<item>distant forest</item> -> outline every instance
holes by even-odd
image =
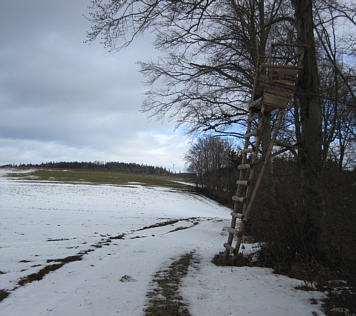
[[[56,169],[73,169],[94,170],[122,172],[133,173],[148,174],[155,175],[174,175],[171,171],[166,169],[166,168],[134,163],[114,162],[103,162],[95,161],[93,162],[50,162],[38,164],[14,164],[3,166],[2,167],[29,168]]]

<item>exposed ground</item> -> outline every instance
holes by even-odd
[[[148,299],[147,305],[144,311],[145,315],[157,316],[162,315],[172,316],[177,315],[182,315],[189,316],[189,306],[184,300],[180,293],[180,286],[183,278],[187,275],[189,266],[193,260],[194,251],[181,256],[170,263],[168,267],[163,267],[155,273],[151,282],[149,291],[146,295]],[[194,263],[199,263],[196,259]]]
[[[28,172],[13,172],[8,174],[9,177],[28,180],[36,180],[54,182],[77,183],[107,184],[122,185],[135,185],[139,184],[145,186],[159,186],[184,189],[189,189],[190,187],[182,183],[179,178],[164,176],[151,175],[104,171],[72,170],[33,170]]]

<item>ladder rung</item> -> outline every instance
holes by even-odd
[[[224,247],[231,252],[234,252],[235,248],[233,248],[230,244],[226,243],[224,243]]]
[[[286,46],[297,47],[310,47],[310,45],[297,42],[275,42],[271,43],[271,46],[284,46],[288,47]]]
[[[243,216],[243,214],[241,213],[231,212],[231,216],[235,218],[241,219]]]
[[[224,231],[226,231],[230,233],[231,234],[237,235],[239,232],[237,229],[230,227],[226,227],[225,229],[224,227]]]
[[[241,185],[246,186],[248,185],[248,181],[246,180],[237,180],[236,183],[237,185]]]
[[[233,196],[232,197],[233,202],[234,201],[241,202],[241,204],[244,200],[244,197],[240,197],[235,195]]]
[[[249,164],[241,164],[239,165],[238,166],[238,170],[250,169],[251,167],[251,165]]]
[[[291,65],[287,65],[273,64],[261,64],[262,68],[274,68],[294,70],[302,70],[303,68],[303,67]]]
[[[246,148],[248,149],[244,149],[243,152],[244,153],[253,153],[254,151],[254,149],[252,148]]]
[[[252,136],[257,136],[257,132],[255,131],[248,133],[244,135],[245,140],[246,139],[251,137]]]

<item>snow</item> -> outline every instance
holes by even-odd
[[[0,170],[0,272],[0,289],[9,291],[10,295],[0,303],[0,315],[67,315],[142,315],[147,301],[145,297],[154,273],[181,255],[193,250],[200,263],[189,268],[189,272],[182,282],[181,293],[193,315],[307,315],[315,311],[320,315],[320,305],[312,305],[309,299],[322,297],[321,293],[296,290],[294,286],[301,285],[301,281],[273,274],[270,269],[241,267],[217,267],[211,263],[211,258],[222,249],[227,236],[221,229],[229,224],[230,210],[202,196],[166,188],[148,187],[137,185],[124,186],[73,184],[12,180],[2,177],[8,171]],[[22,278],[38,271],[49,264],[47,260],[64,258],[88,250],[93,250],[82,256],[82,260],[68,263],[48,274],[41,280],[17,287],[17,282]],[[139,229],[172,219],[180,219],[176,223],[153,228]],[[113,239],[105,245],[105,240],[125,233],[124,239]],[[194,226],[188,218],[199,217],[199,224]],[[172,231],[179,227],[188,227],[187,229]]]
[[[179,181],[175,180],[171,180],[172,182],[185,185],[190,186],[196,186],[196,184],[191,182]]]

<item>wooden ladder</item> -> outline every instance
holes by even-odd
[[[235,257],[239,251],[245,231],[247,222],[267,165],[271,155],[275,141],[285,114],[287,106],[294,92],[296,80],[299,72],[302,68],[300,67],[304,54],[304,45],[295,43],[273,43],[270,50],[267,63],[260,65],[259,70],[256,74],[252,96],[252,99],[249,105],[249,116],[247,120],[247,125],[241,163],[238,167],[239,173],[239,178],[236,183],[237,187],[236,194],[232,197],[234,205],[230,227],[224,229],[229,233],[227,242],[224,244],[226,256],[233,254]],[[275,127],[261,168],[255,182],[256,165],[259,159],[259,153],[261,142],[263,127],[269,113],[275,110],[278,111],[277,116],[277,123]],[[290,57],[280,56],[277,49],[283,47],[294,50],[295,56]],[[232,246],[234,237],[237,237],[235,247]],[[253,126],[258,126],[254,130]],[[254,141],[250,141],[253,137]]]

